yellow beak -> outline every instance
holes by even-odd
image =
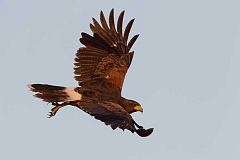
[[[137,111],[143,112],[143,108],[140,106],[136,106],[133,108]]]

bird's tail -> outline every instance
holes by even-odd
[[[34,96],[39,98],[46,102],[54,103],[55,102],[65,102],[72,101],[81,100],[82,95],[74,90],[74,88],[70,88],[58,86],[56,86],[45,84],[28,84],[27,87],[30,88],[31,91],[35,92]]]

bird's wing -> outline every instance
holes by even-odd
[[[78,102],[80,103],[78,106],[79,108],[93,116],[97,119],[103,122],[107,125],[110,125],[112,129],[120,128],[124,130],[125,129],[127,129],[131,131],[131,132],[135,132],[136,130],[136,129],[134,125],[133,120],[130,114],[125,111],[124,108],[119,105],[119,104],[107,101],[103,101],[105,102],[94,103],[96,102]]]
[[[117,128],[119,128],[123,130],[127,129],[133,133],[136,132],[139,136],[144,137],[148,136],[153,132],[153,128],[148,129],[146,130],[143,128],[136,129],[134,125],[135,122],[134,121],[130,114],[126,112],[126,110],[118,104],[113,102],[105,101],[97,103],[91,102],[79,102],[79,104],[77,106],[84,111],[95,117],[97,119],[103,122],[107,125],[110,125],[113,130]]]
[[[75,69],[75,78],[79,83],[80,87],[83,83],[81,82],[88,81],[93,77],[99,76],[104,77],[110,82],[115,85],[121,90],[124,79],[133,57],[134,52],[130,52],[130,50],[139,35],[135,35],[129,42],[128,39],[129,33],[133,23],[135,19],[133,19],[128,23],[124,32],[124,34],[122,30],[124,11],[120,14],[117,22],[117,26],[115,28],[114,15],[114,10],[112,9],[109,16],[109,26],[106,21],[106,20],[102,11],[101,10],[100,16],[101,26],[93,17],[93,24],[90,24],[90,27],[94,35],[92,36],[86,33],[82,33],[82,38],[80,38],[80,41],[85,47],[80,48],[77,52],[75,60],[76,61],[74,71]]]

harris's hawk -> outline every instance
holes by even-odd
[[[80,41],[84,46],[77,51],[75,61],[75,79],[79,82],[79,87],[73,88],[49,85],[47,84],[29,84],[28,86],[31,91],[35,92],[35,96],[46,102],[50,103],[55,106],[51,110],[49,117],[54,116],[60,108],[69,105],[75,106],[88,113],[92,116],[110,126],[114,129],[118,128],[130,130],[133,134],[135,132],[140,136],[145,137],[149,135],[153,132],[153,128],[148,129],[146,130],[135,122],[130,114],[137,111],[143,112],[141,105],[136,101],[127,99],[122,97],[121,94],[122,87],[126,73],[131,64],[134,53],[131,48],[139,35],[135,35],[128,42],[128,38],[130,30],[134,21],[134,18],[128,23],[125,30],[122,30],[124,11],[121,12],[118,18],[116,27],[115,25],[114,16],[114,10],[112,9],[109,15],[109,26],[102,11],[100,13],[100,25],[97,20],[93,18],[93,23],[89,24],[93,34],[93,36],[83,32],[82,31]]]

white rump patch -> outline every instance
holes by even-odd
[[[69,101],[72,101],[81,100],[82,96],[82,95],[75,91],[74,88],[67,88],[64,90],[65,92],[69,97]]]

